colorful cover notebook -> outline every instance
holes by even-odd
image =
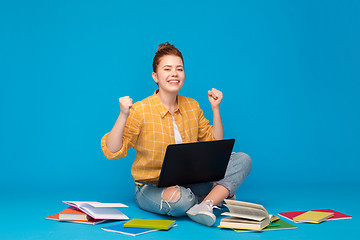
[[[136,219],[132,219],[124,224],[124,227],[133,228],[140,228],[155,229],[168,230],[175,225],[175,220],[164,220],[144,219],[138,219],[134,218]]]
[[[119,223],[121,224],[117,224],[109,226],[108,226],[101,228],[101,229],[105,231],[119,233],[127,235],[135,236],[151,232],[157,231],[160,229],[154,229],[136,228],[131,228],[122,226],[126,223]]]
[[[326,220],[326,221],[331,220],[351,219],[352,217],[348,215],[342,213],[329,209],[324,209],[320,210],[311,210],[314,211],[327,212],[334,213],[334,215]],[[306,212],[308,211],[297,211],[295,212],[286,212],[278,213],[278,215],[294,222],[298,222],[292,219],[297,216]]]
[[[280,219],[275,221],[274,222],[263,229],[259,231],[267,231],[278,230],[296,229],[297,227],[287,222]],[[240,230],[234,230],[237,232],[258,232],[258,231]]]
[[[94,225],[105,221],[107,220],[98,220],[94,219],[84,220],[60,220],[59,218],[59,214],[56,214],[46,217],[47,220],[53,220],[57,221],[66,222],[78,223]]]
[[[312,223],[319,223],[329,218],[335,214],[333,213],[326,212],[312,211],[308,211],[304,213],[297,216],[293,218],[296,221]]]

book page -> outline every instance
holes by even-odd
[[[269,215],[266,210],[264,212],[262,209],[246,207],[242,206],[236,206],[225,204],[225,205],[229,210],[231,213],[236,214],[240,217],[246,218],[249,219],[254,219],[260,221],[265,218],[268,217],[269,217]]]
[[[242,223],[256,224],[260,224],[261,222],[262,221],[257,221],[246,219],[235,217],[226,217],[228,218],[224,218],[220,221],[223,222],[227,222]]]
[[[104,203],[92,201],[63,201],[63,203],[73,206],[77,207],[78,208],[82,206],[84,204],[88,204],[94,207],[129,207],[125,205],[120,203]]]
[[[127,207],[129,206],[119,203],[108,203],[92,202],[86,202],[89,204],[94,207]]]
[[[245,219],[250,220],[254,222],[260,222],[267,218],[265,217],[258,217],[253,215],[241,214],[229,212],[225,212],[225,213],[220,214],[223,215],[229,216],[233,218],[240,219]]]
[[[77,207],[78,208],[83,204],[96,204],[99,202],[87,201],[62,201],[62,202],[71,206]]]
[[[259,209],[263,211],[267,212],[265,208],[262,205],[258,204],[257,204],[246,202],[235,200],[225,199],[226,204],[231,205],[237,206],[241,206],[253,208]]]
[[[93,207],[92,205],[84,203],[83,202],[79,208],[79,209],[89,215],[95,219],[100,219],[119,220],[128,220],[129,218],[120,211],[118,209],[110,207]]]

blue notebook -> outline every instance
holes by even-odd
[[[101,228],[102,230],[106,231],[119,233],[127,235],[136,236],[138,235],[156,231],[160,230],[158,229],[153,229],[135,228],[127,228],[123,226],[126,222],[123,222],[123,223],[112,225]]]

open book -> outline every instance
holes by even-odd
[[[224,228],[240,229],[257,230],[257,231],[262,229],[269,225],[272,222],[280,218],[274,215],[269,215],[265,208],[262,205],[234,200],[225,199],[226,204],[225,205],[229,210],[229,212],[222,213],[222,215],[230,216],[222,219],[220,223],[219,227]]]
[[[105,203],[95,202],[73,201],[63,201],[63,203],[67,204],[80,210],[90,216],[94,219],[118,220],[129,220],[129,218],[119,210],[114,207],[127,207],[126,205],[119,203]]]

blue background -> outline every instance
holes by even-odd
[[[31,227],[23,233],[22,238],[62,238],[69,229],[86,227],[87,238],[117,236],[92,228],[98,235],[87,232],[90,226],[64,225],[43,220],[47,216],[62,210],[61,200],[90,200],[127,203],[131,205],[136,218],[148,214],[137,210],[133,196],[133,182],[129,171],[136,153],[132,149],[125,159],[110,161],[103,156],[100,146],[100,138],[111,129],[119,113],[118,97],[129,95],[137,102],[150,95],[157,89],[151,77],[153,57],[158,44],[169,41],[182,51],[185,60],[186,82],[180,94],[194,98],[198,101],[208,119],[212,121],[212,114],[206,91],[214,87],[224,92],[221,108],[226,138],[236,138],[235,151],[247,152],[253,158],[253,171],[238,192],[239,199],[260,203],[275,212],[322,208],[334,208],[354,216],[359,214],[359,179],[360,113],[359,109],[360,73],[360,5],[358,1],[280,1],[154,1],[16,1],[1,0],[0,5],[0,74],[1,138],[0,187],[2,204],[11,206],[0,221],[7,230],[0,233],[1,239],[21,238],[15,230],[14,208],[18,209],[15,215],[31,210],[42,231],[42,235]],[[297,229],[292,237],[310,237]],[[276,193],[278,199],[285,199],[281,204],[271,201]],[[356,218],[347,222],[355,226]],[[286,237],[286,231],[281,231],[281,236]],[[153,234],[157,238],[165,235]],[[238,236],[228,232],[228,236]],[[195,228],[199,225],[188,225]]]

